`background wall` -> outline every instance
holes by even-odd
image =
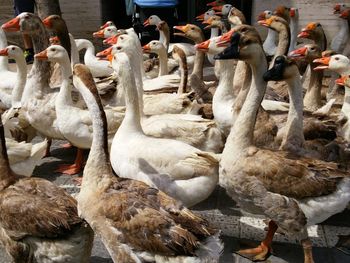
[[[293,6],[299,8],[300,20],[300,27],[305,26],[308,22],[317,21],[321,22],[326,32],[329,41],[338,31],[338,24],[339,18],[333,14],[333,5],[339,1],[333,0],[253,0],[252,22],[256,25],[256,18],[259,13],[267,9],[274,9],[279,5]],[[96,0],[60,0],[61,9],[70,31],[76,38],[85,38],[92,39],[92,34],[101,24],[100,1]],[[13,0],[0,0],[0,23],[9,20],[13,17]],[[9,38],[11,40],[18,40],[18,34],[11,34]],[[266,29],[258,25],[258,29],[265,35]],[[344,0],[341,2],[346,3],[350,6],[350,0]],[[95,44],[100,44],[102,42],[94,40]]]

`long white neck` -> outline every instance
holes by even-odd
[[[166,51],[166,53],[167,53],[169,49],[170,37],[170,33],[168,25],[167,24],[163,26],[163,30],[159,30],[159,35],[160,33],[159,40],[164,46]]]
[[[213,97],[213,108],[216,102],[217,104],[217,98],[221,103],[222,101],[223,100],[231,100],[235,98],[235,94],[233,88],[233,83],[234,73],[235,71],[233,70],[235,62],[234,60],[218,60],[218,63],[221,70],[220,73],[220,77],[218,85]]]
[[[139,94],[137,89],[135,80],[133,72],[134,68],[132,63],[130,60],[131,68],[123,68],[119,73],[119,78],[121,85],[124,89],[126,108],[125,116],[121,125],[120,129],[125,129],[129,132],[143,133],[141,125],[141,118],[139,102]]]
[[[293,17],[295,18],[291,18],[290,27],[291,34],[291,38],[289,48],[289,52],[296,49],[297,43],[297,36],[299,29],[299,18],[297,17]]]
[[[75,64],[79,63],[79,54],[77,46],[74,38],[72,34],[69,33],[70,40],[71,46],[71,62],[72,68]]]
[[[134,73],[138,99],[139,103],[139,111],[140,115],[143,119],[144,116],[143,107],[143,75],[142,77],[143,65],[142,56],[137,55],[137,53],[133,52],[127,52],[127,54],[130,60]]]
[[[338,33],[333,39],[331,43],[331,49],[337,52],[340,52],[344,51],[346,45],[349,38],[349,35],[350,33],[348,21],[345,19],[340,19],[340,29]]]
[[[228,166],[232,165],[232,158],[235,159],[247,148],[253,145],[253,134],[258,110],[265,94],[267,83],[263,79],[263,75],[267,69],[267,63],[265,55],[261,46],[261,50],[255,58],[249,63],[252,71],[252,82],[247,97],[237,118],[231,130],[226,142],[222,157],[223,166],[229,165]]]
[[[64,58],[62,58],[59,62],[61,68],[62,76],[62,83],[57,97],[55,103],[56,107],[62,107],[69,106],[73,105],[73,103],[71,95],[73,84],[73,76],[69,58],[67,54],[65,54]]]
[[[278,36],[278,33],[275,31],[269,28],[268,30],[268,34],[266,39],[265,40],[263,44],[264,51],[270,56],[274,55],[275,52],[277,47],[276,44],[276,40]]]
[[[215,27],[212,27],[211,29],[211,33],[210,38],[216,37],[219,36],[219,28]]]
[[[161,76],[169,74],[168,65],[167,60],[168,60],[167,56],[167,52],[165,48],[161,48],[157,53],[159,58],[159,75],[157,76]]]
[[[7,39],[5,33],[1,27],[0,29],[0,49],[6,48],[8,44],[7,41]],[[8,58],[5,56],[0,56],[0,71],[3,71],[8,70]]]
[[[31,70],[28,75],[26,85],[23,94],[22,98],[22,102],[26,101],[29,98],[46,97],[44,96],[52,91],[49,85],[50,75],[50,63],[45,60],[41,60],[35,59]],[[37,24],[39,29],[30,35],[32,39],[33,45],[34,53],[38,53],[46,49],[49,44],[47,32],[42,22]]]
[[[26,85],[27,75],[27,65],[24,56],[20,56],[16,58],[17,72],[16,83],[12,91],[12,95],[11,102],[12,106],[20,105],[25,85]]]
[[[303,96],[301,80],[298,74],[294,77],[286,80],[287,84],[288,84],[289,98],[290,103],[288,115],[287,122],[285,126],[286,128],[286,132],[282,141],[281,148],[284,150],[297,151],[301,149],[304,142],[303,127]]]
[[[92,57],[93,59],[95,56],[95,48],[93,44],[88,40],[84,40],[83,45],[84,48],[86,48],[86,51],[84,56],[84,60],[86,60]]]
[[[194,65],[193,69],[192,74],[196,74],[199,78],[201,80],[203,80],[203,69],[205,54],[204,52],[196,50],[195,57]]]
[[[107,130],[107,122],[103,107],[98,97],[97,90],[95,94],[91,93],[88,89],[84,87],[79,89],[89,110],[91,117],[93,129],[93,136],[92,143],[89,155],[84,169],[82,185],[82,190],[89,185],[94,185],[96,188],[100,186],[99,182],[105,177],[109,178],[113,173],[111,168],[109,155],[108,151]]]

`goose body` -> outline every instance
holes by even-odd
[[[125,117],[113,140],[111,151],[111,163],[113,168],[118,175],[125,178],[129,178],[142,181],[150,185],[155,186],[177,199],[182,201],[186,206],[191,206],[207,198],[215,188],[218,179],[217,175],[218,161],[215,155],[208,152],[204,152],[192,146],[180,141],[160,138],[154,138],[146,135],[141,127],[141,121],[137,90],[135,80],[132,75],[127,73],[125,70],[131,72],[132,68],[121,69],[117,59],[113,63],[113,67],[120,73],[119,77],[123,83],[125,89],[127,110]],[[137,145],[142,145],[142,147],[137,147]]]
[[[255,124],[256,114],[266,89],[266,83],[262,78],[268,66],[261,46],[258,40],[253,39],[249,42],[243,42],[240,33],[236,33],[234,47],[240,46],[240,50],[232,55],[248,62],[252,68],[253,76],[253,82],[247,98],[227,140],[220,164],[220,184],[227,190],[229,195],[237,201],[243,209],[252,213],[260,213],[271,219],[267,236],[255,250],[242,250],[238,252],[244,254],[253,254],[254,258],[263,260],[271,249],[271,242],[275,231],[279,228],[284,232],[300,239],[304,249],[305,263],[313,262],[312,253],[310,249],[311,243],[308,238],[306,228],[308,224],[320,223],[330,216],[343,210],[350,200],[350,180],[347,174],[337,169],[335,164],[299,157],[294,157],[285,152],[260,149],[253,145],[253,135],[252,130]],[[282,63],[284,57],[277,57],[274,63]],[[279,65],[272,68],[278,71],[285,69]]]
[[[11,170],[6,150],[3,126],[1,123],[0,132],[1,145],[0,168],[1,172],[0,181],[0,206],[1,210],[0,223],[0,243],[4,245],[7,253],[14,262],[30,262],[46,263],[48,258],[58,263],[69,262],[88,262],[91,254],[93,238],[93,233],[90,227],[77,215],[77,204],[74,198],[73,198],[62,189],[50,182],[40,178],[27,178],[17,175]]]
[[[183,207],[180,203],[159,190],[148,186],[142,182],[128,179],[122,179],[114,175],[110,167],[107,140],[106,120],[91,76],[86,68],[79,64],[73,69],[80,81],[81,85],[86,87],[82,93],[92,115],[94,134],[93,143],[84,172],[81,190],[78,196],[78,204],[79,214],[90,223],[95,233],[99,236],[106,247],[114,262],[218,262],[222,247],[217,231],[212,229],[204,220],[196,216],[189,210]],[[123,57],[119,55],[124,70],[131,67],[123,62]]]
[[[83,39],[79,39],[75,40],[79,52],[82,49],[86,49],[86,51],[84,57],[84,61],[87,66],[89,66],[94,77],[105,77],[111,75],[113,71],[109,66],[109,65],[108,61],[100,60],[95,56],[95,49],[93,45],[89,40]]]

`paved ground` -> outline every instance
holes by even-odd
[[[243,214],[231,199],[226,195],[224,190],[218,187],[209,199],[193,208],[193,210],[207,218],[208,220],[221,229],[223,234],[222,238],[225,244],[225,249],[220,262],[224,262],[247,263],[251,261],[232,253],[242,246],[257,245],[265,234],[265,224],[261,218],[247,214]],[[338,235],[350,235],[350,211],[348,210],[340,214],[335,216],[318,226],[313,226],[308,229],[309,233],[314,245],[314,252],[315,262],[330,263],[345,263],[350,262],[350,251],[345,248],[334,248],[338,240]],[[76,193],[80,190],[75,185],[72,179],[77,176],[67,176],[53,172],[60,163],[72,163],[74,158],[75,149],[62,149],[58,147],[62,142],[57,141],[53,143],[52,152],[52,157],[43,159],[41,164],[34,170],[34,175],[45,178],[63,187],[72,194]],[[274,253],[270,256],[266,262],[275,263],[282,263],[286,262],[295,263],[303,262],[303,255],[301,247],[295,241],[280,234],[276,234],[273,245]],[[102,243],[96,238],[94,245],[93,251],[91,259],[91,263],[111,263],[112,261]],[[10,263],[3,250],[0,249],[0,263]]]

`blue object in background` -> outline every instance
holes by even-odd
[[[178,0],[134,0],[134,3],[140,6],[141,7],[173,7],[177,5],[178,5]]]

